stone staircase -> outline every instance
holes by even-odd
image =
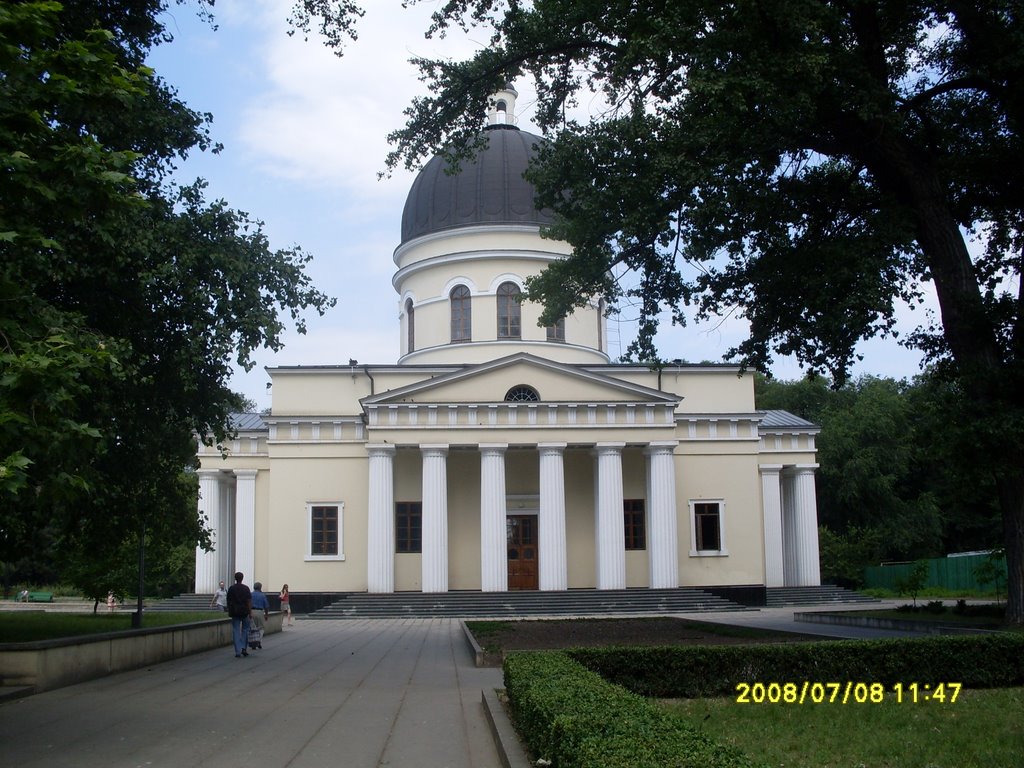
[[[808,605],[864,603],[878,603],[880,600],[840,587],[832,585],[823,585],[815,587],[779,587],[767,589],[766,607],[804,606]]]
[[[191,612],[200,612],[205,611],[220,612],[209,607],[213,598],[213,593],[203,594],[183,593],[174,597],[147,605],[145,610],[149,612],[160,611]]]
[[[455,617],[460,618],[513,618],[533,616],[599,616],[623,614],[641,614],[658,615],[712,611],[736,611],[749,610],[745,606],[694,588],[656,590],[644,589],[610,590],[583,589],[553,592],[523,591],[488,593],[473,591],[438,593],[404,592],[384,595],[360,593],[351,593],[308,615],[308,619],[417,618]]]

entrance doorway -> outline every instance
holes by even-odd
[[[535,590],[539,588],[538,574],[537,519],[536,515],[509,515],[507,518],[508,590]]]

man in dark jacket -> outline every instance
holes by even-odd
[[[248,653],[245,648],[249,629],[249,619],[252,608],[252,599],[250,589],[242,583],[244,577],[241,572],[235,572],[234,577],[236,582],[227,591],[227,609],[231,620],[235,654],[236,658],[247,657]]]

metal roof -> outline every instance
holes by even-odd
[[[797,416],[785,410],[766,410],[762,419],[759,425],[761,429],[768,428],[782,428],[817,429],[818,425]]]
[[[418,175],[409,192],[402,217],[402,243],[431,233],[467,226],[487,224],[526,224],[545,225],[553,222],[552,213],[538,210],[534,206],[535,188],[522,177],[542,138],[509,125],[496,125],[486,131],[488,144],[474,159],[461,161],[458,173],[449,173],[449,164],[440,156],[433,157]]]
[[[259,413],[234,413],[230,415],[230,425],[232,429],[238,432],[244,432],[266,430],[267,426]]]

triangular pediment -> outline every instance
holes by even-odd
[[[489,403],[504,402],[510,389],[521,386],[530,387],[538,393],[541,402],[676,404],[679,396],[663,392],[580,367],[559,363],[525,353],[518,354],[463,368],[459,370],[365,398],[361,402],[365,406],[411,403]]]

